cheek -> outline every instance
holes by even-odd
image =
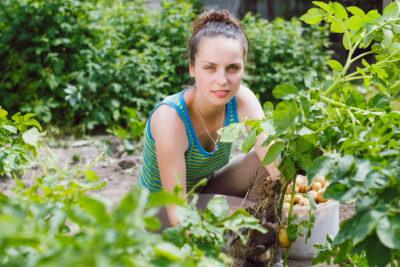
[[[243,77],[243,71],[239,72],[230,74],[227,75],[228,79],[233,83],[237,83],[241,81]]]

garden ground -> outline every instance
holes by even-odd
[[[97,192],[107,200],[111,205],[119,201],[132,186],[136,185],[142,160],[142,147],[140,143],[135,144],[136,149],[134,153],[130,155],[126,153],[123,145],[121,139],[108,135],[102,136],[94,136],[83,139],[52,139],[47,141],[45,146],[41,146],[38,161],[42,161],[49,165],[55,163],[66,168],[76,167],[85,169],[87,165],[93,166],[92,168],[102,180],[108,182],[105,188]],[[340,221],[350,217],[354,214],[354,207],[350,204],[340,206]],[[31,177],[37,177],[40,172],[39,168],[34,168],[22,179],[25,184],[29,185],[32,181]],[[0,189],[3,191],[9,191],[13,184],[13,179],[0,179]],[[290,260],[289,266],[297,267],[306,266],[311,266],[310,261],[298,261]],[[238,155],[242,153],[239,148],[234,146],[232,156]]]

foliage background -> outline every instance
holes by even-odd
[[[135,119],[144,121],[153,105],[167,95],[179,91],[183,86],[191,83],[187,70],[186,43],[190,33],[190,24],[198,12],[189,1],[163,1],[161,10],[157,11],[148,10],[144,1],[57,0],[53,1],[35,0],[4,0],[0,4],[0,103],[12,113],[19,111],[35,113],[46,124],[69,126],[78,125],[81,130],[85,131],[97,128],[113,128],[116,124],[127,128],[132,111],[126,112],[126,107],[136,110]],[[327,33],[324,28],[315,27],[311,30],[301,25],[300,20],[294,19],[289,22],[278,20],[271,22],[248,14],[243,21],[251,42],[250,55],[250,63],[245,81],[262,100],[269,99],[271,90],[277,85],[284,82],[290,82],[301,88],[305,77],[310,70],[323,74],[326,70],[325,62],[331,53],[325,51],[328,44]],[[139,128],[137,135],[142,134]]]

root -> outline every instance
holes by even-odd
[[[256,181],[251,189],[246,194],[245,200],[241,203],[243,204],[248,199],[252,204],[245,209],[260,221],[261,225],[269,231],[264,234],[256,230],[247,230],[248,241],[244,245],[236,234],[232,233],[228,234],[228,245],[227,247],[228,253],[234,260],[233,266],[272,266],[276,263],[277,232],[279,225],[279,220],[277,210],[281,187],[281,183],[279,179],[275,179],[271,177],[265,177]]]

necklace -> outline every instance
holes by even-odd
[[[219,141],[220,137],[220,135],[219,134],[215,141],[214,139],[211,135],[205,123],[201,113],[197,105],[197,103],[195,100],[195,105],[198,112],[200,116],[200,118],[208,136],[214,144],[214,150],[215,150]],[[223,113],[221,119],[220,129],[223,125],[223,119],[225,115],[225,109],[224,107]]]

